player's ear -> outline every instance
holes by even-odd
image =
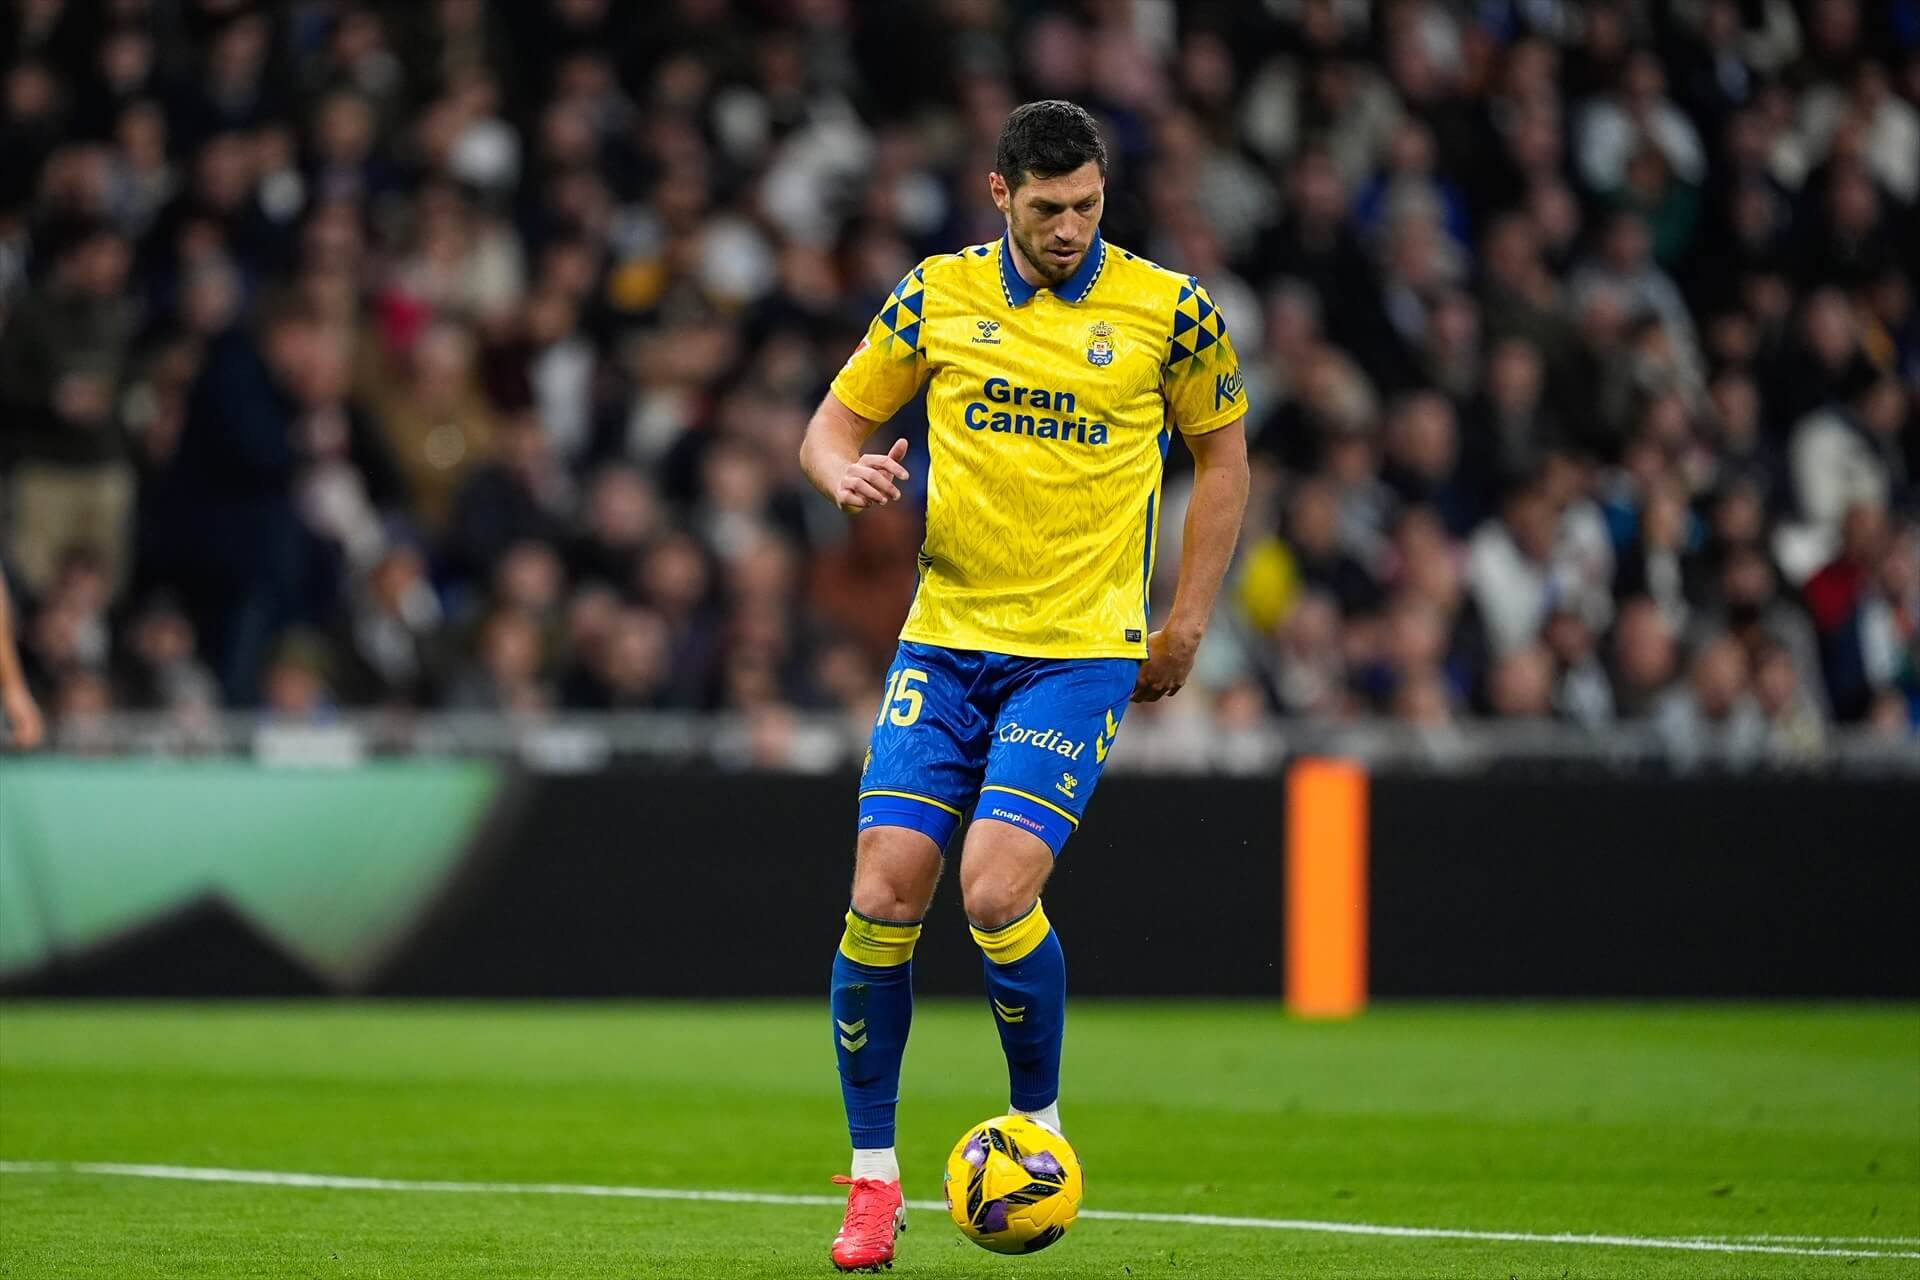
[[[996,171],[990,171],[988,178],[989,191],[995,205],[1003,215],[1009,212],[1010,190],[1004,178]]]

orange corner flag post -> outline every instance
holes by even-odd
[[[1293,764],[1287,782],[1285,919],[1286,997],[1289,1010],[1300,1017],[1349,1018],[1364,1009],[1367,994],[1368,782],[1364,768],[1349,761],[1308,759]]]

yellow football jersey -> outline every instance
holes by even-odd
[[[1242,376],[1220,314],[1197,280],[1167,270],[1096,236],[1076,273],[1056,289],[1034,289],[1013,270],[1007,239],[926,259],[900,282],[831,386],[835,396],[856,414],[880,423],[894,415],[928,379],[927,535],[919,558],[920,578],[902,640],[1021,656],[1073,658],[1146,657],[1148,598],[1164,461],[1173,428],[1194,436],[1228,425],[1246,413]]]

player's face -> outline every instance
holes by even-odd
[[[990,174],[989,183],[996,204],[1007,217],[1010,236],[1019,253],[1038,275],[1053,285],[1066,280],[1079,267],[1091,243],[1104,207],[1104,180],[1097,165],[1090,162],[1069,173],[1045,178],[1031,175],[1017,188],[1009,188],[1001,174]]]

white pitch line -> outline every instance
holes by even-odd
[[[1693,1238],[1718,1241],[1744,1241],[1843,1244],[1870,1244],[1920,1246],[1920,1237],[1867,1235],[1851,1236],[1818,1236],[1761,1233],[1737,1235],[1703,1235]]]
[[[512,1195],[549,1195],[839,1208],[845,1201],[837,1196],[562,1183],[524,1183],[398,1179],[290,1172],[110,1162],[0,1161],[0,1173],[29,1174],[66,1173],[214,1183],[323,1189]],[[1411,1239],[1436,1239],[1507,1243],[1577,1245],[1695,1252],[1849,1258],[1920,1259],[1920,1252],[1804,1246],[1816,1241],[1838,1244],[1859,1237],[1792,1237],[1803,1244],[1751,1243],[1703,1238],[1646,1237],[1616,1234],[1540,1233],[1401,1226],[1312,1220],[1104,1210],[1085,1210],[1079,1215],[1086,1219]],[[940,1201],[907,1201],[917,1210],[945,1211]],[[1887,1242],[1907,1242],[1907,1237],[1886,1237]]]

